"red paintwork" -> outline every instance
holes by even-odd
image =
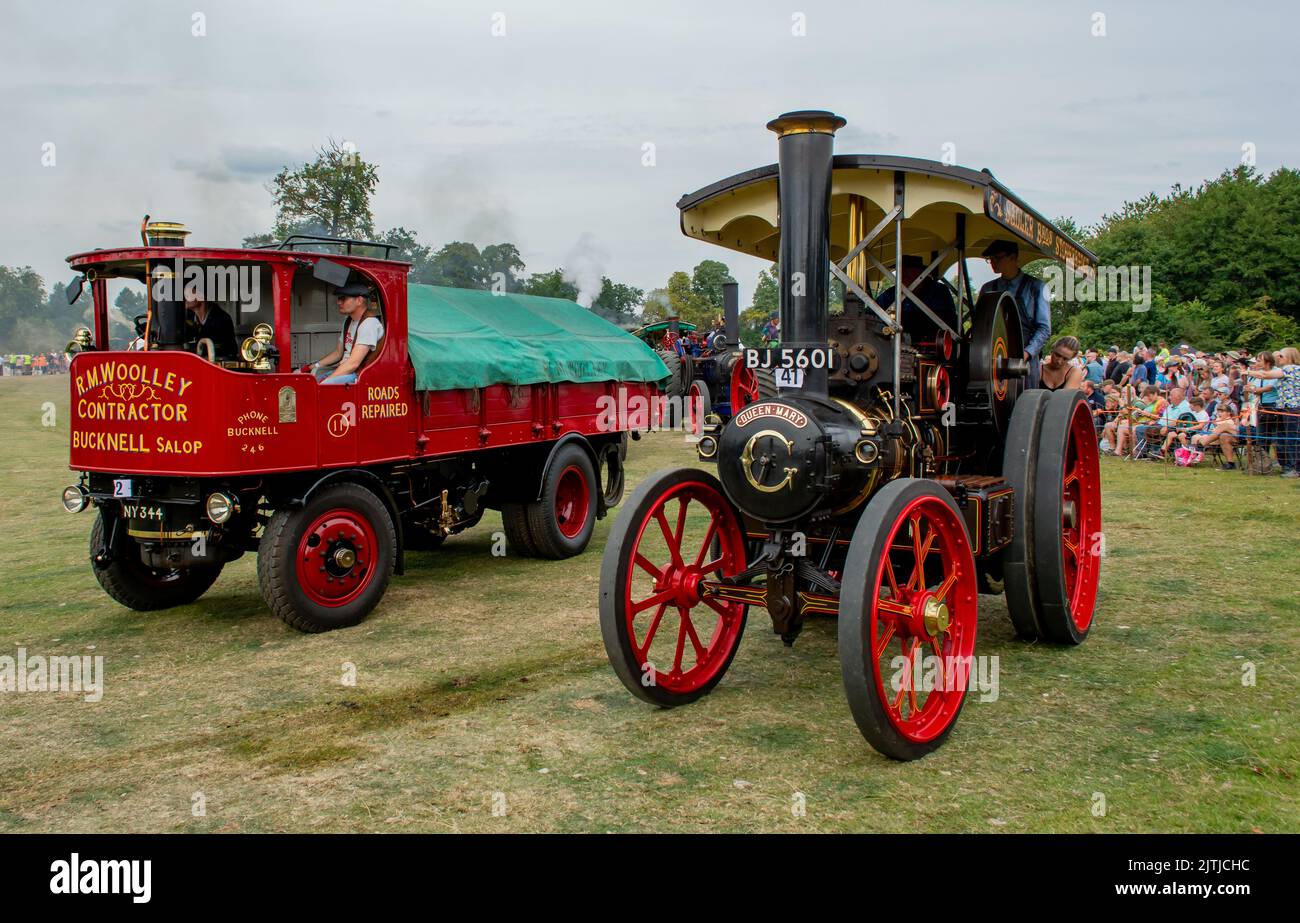
[[[1101,500],[1099,462],[1095,432],[1087,405],[1080,401],[1075,407],[1071,425],[1062,490],[1063,504],[1074,503],[1077,513],[1073,526],[1062,518],[1062,553],[1071,616],[1079,632],[1087,631],[1093,617],[1099,581],[1100,561],[1093,544],[1095,536],[1101,533]]]
[[[138,247],[87,252],[68,258],[75,270],[133,261],[201,260],[268,264],[273,272],[274,326],[280,359],[277,373],[227,370],[185,351],[101,351],[78,354],[70,365],[72,447],[69,467],[81,471],[188,476],[247,475],[377,464],[554,440],[571,433],[589,436],[612,431],[601,425],[597,399],[602,396],[653,397],[654,386],[640,383],[550,384],[416,393],[406,346],[406,263],[331,254],[324,256],[366,277],[380,292],[384,308],[385,339],[378,356],[363,368],[355,385],[320,386],[312,375],[291,369],[290,294],[295,271],[309,272],[320,254],[279,251]],[[107,340],[106,285],[94,281],[96,344],[102,349]],[[280,391],[291,388],[296,402],[296,420],[281,420]]]
[[[571,539],[576,538],[582,531],[588,519],[590,504],[589,487],[585,475],[577,465],[567,467],[561,474],[556,492],[555,505],[556,522],[562,534]]]
[[[343,606],[357,598],[373,580],[378,572],[373,565],[377,555],[378,541],[373,526],[367,518],[349,509],[332,509],[317,517],[304,532],[296,554],[296,574],[300,588],[314,603],[329,607]],[[334,554],[341,547],[355,555],[352,563],[346,568],[338,564]]]

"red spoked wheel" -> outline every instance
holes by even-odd
[[[746,367],[739,360],[733,367],[730,384],[730,396],[731,412],[733,416],[746,406],[762,399],[758,378],[754,370]]]
[[[299,540],[296,558],[296,571],[299,583],[305,595],[316,604],[329,607],[345,606],[363,592],[375,575],[374,562],[377,541],[374,529],[365,517],[353,509],[335,508],[318,515],[304,530]]]
[[[702,583],[737,574],[746,567],[745,538],[739,516],[714,476],[699,469],[666,469],[647,477],[630,498],[612,529],[601,567],[600,621],[606,651],[617,675],[636,698],[665,707],[687,704],[713,690],[734,658],[746,623],[747,605],[705,596]]]
[[[711,412],[711,401],[707,384],[699,379],[695,379],[691,384],[685,396],[687,403],[684,414],[688,432],[697,435],[701,433],[705,417]]]
[[[1039,617],[1044,638],[1062,644],[1079,644],[1085,639],[1092,623],[1100,575],[1101,505],[1099,453],[1091,413],[1080,391],[1058,391],[1048,399],[1042,421],[1038,450],[1034,509],[1035,577],[1039,598]]]
[[[840,600],[839,648],[843,680],[851,712],[861,732],[876,750],[897,760],[915,760],[940,746],[951,731],[962,708],[969,683],[977,626],[977,586],[975,565],[962,517],[950,495],[933,481],[901,478],[888,484],[871,499],[856,528],[847,556]]]

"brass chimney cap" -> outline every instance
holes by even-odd
[[[149,246],[184,246],[186,237],[191,233],[182,222],[152,221],[145,226],[145,235]]]
[[[766,127],[781,137],[792,134],[807,133],[819,133],[832,135],[840,128],[847,124],[846,119],[826,110],[800,110],[785,113],[767,123]]]

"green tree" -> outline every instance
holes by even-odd
[[[420,243],[416,232],[410,231],[403,227],[398,227],[389,230],[379,238],[379,242],[391,245],[395,248],[391,253],[391,258],[410,262],[412,267],[408,281],[421,284],[431,284],[433,279],[432,256],[432,249]]]
[[[489,285],[488,270],[482,254],[474,243],[455,241],[444,246],[433,255],[430,261],[430,283],[437,285],[471,289],[486,289]]]
[[[641,303],[641,324],[649,324],[665,319],[670,313],[668,294],[666,288],[657,288],[647,291]]]
[[[319,228],[324,235],[371,239],[375,233],[370,201],[379,180],[376,167],[362,159],[356,151],[342,146],[330,138],[312,162],[291,170],[286,165],[273,179],[269,187],[278,214],[273,234],[280,238],[307,228]]]
[[[481,255],[488,287],[492,286],[499,277],[504,284],[504,290],[512,292],[521,290],[525,264],[515,245],[511,243],[499,243],[483,248]]]
[[[704,260],[694,268],[691,278],[691,290],[700,305],[707,305],[714,315],[721,315],[723,308],[723,285],[735,281],[726,265],[718,260]]]
[[[641,303],[644,295],[643,290],[629,285],[614,282],[607,277],[602,277],[602,285],[600,295],[593,303],[592,310],[618,324],[627,325],[634,323],[638,315],[638,307]]]
[[[40,320],[42,307],[47,303],[47,296],[43,280],[31,267],[12,268],[0,266],[0,344],[6,344],[5,352],[11,352],[21,347],[34,348],[28,345],[16,342],[15,335],[22,321]]]
[[[751,346],[756,346],[760,344],[762,330],[772,315],[779,312],[779,280],[777,268],[775,263],[760,272],[754,289],[750,307],[740,314],[740,338],[742,343]]]
[[[524,292],[528,294],[572,300],[576,300],[578,293],[577,287],[572,283],[566,280],[562,269],[556,269],[545,273],[535,274],[529,277],[524,287]]]
[[[676,271],[670,276],[666,288],[670,316],[674,315],[685,321],[699,325],[708,325],[716,314],[712,304],[696,293],[691,276],[683,271]]]
[[[779,310],[779,278],[777,268],[774,264],[760,272],[753,294],[751,307],[755,310],[761,310],[769,316]]]

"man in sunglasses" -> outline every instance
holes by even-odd
[[[1024,358],[1031,362],[1031,372],[1027,385],[1036,384],[1038,359],[1051,334],[1050,303],[1046,283],[1020,271],[1018,243],[1008,240],[996,240],[983,250],[982,254],[999,277],[984,284],[979,291],[981,296],[990,292],[1010,291],[1015,298],[1020,316],[1022,332],[1025,339]]]

